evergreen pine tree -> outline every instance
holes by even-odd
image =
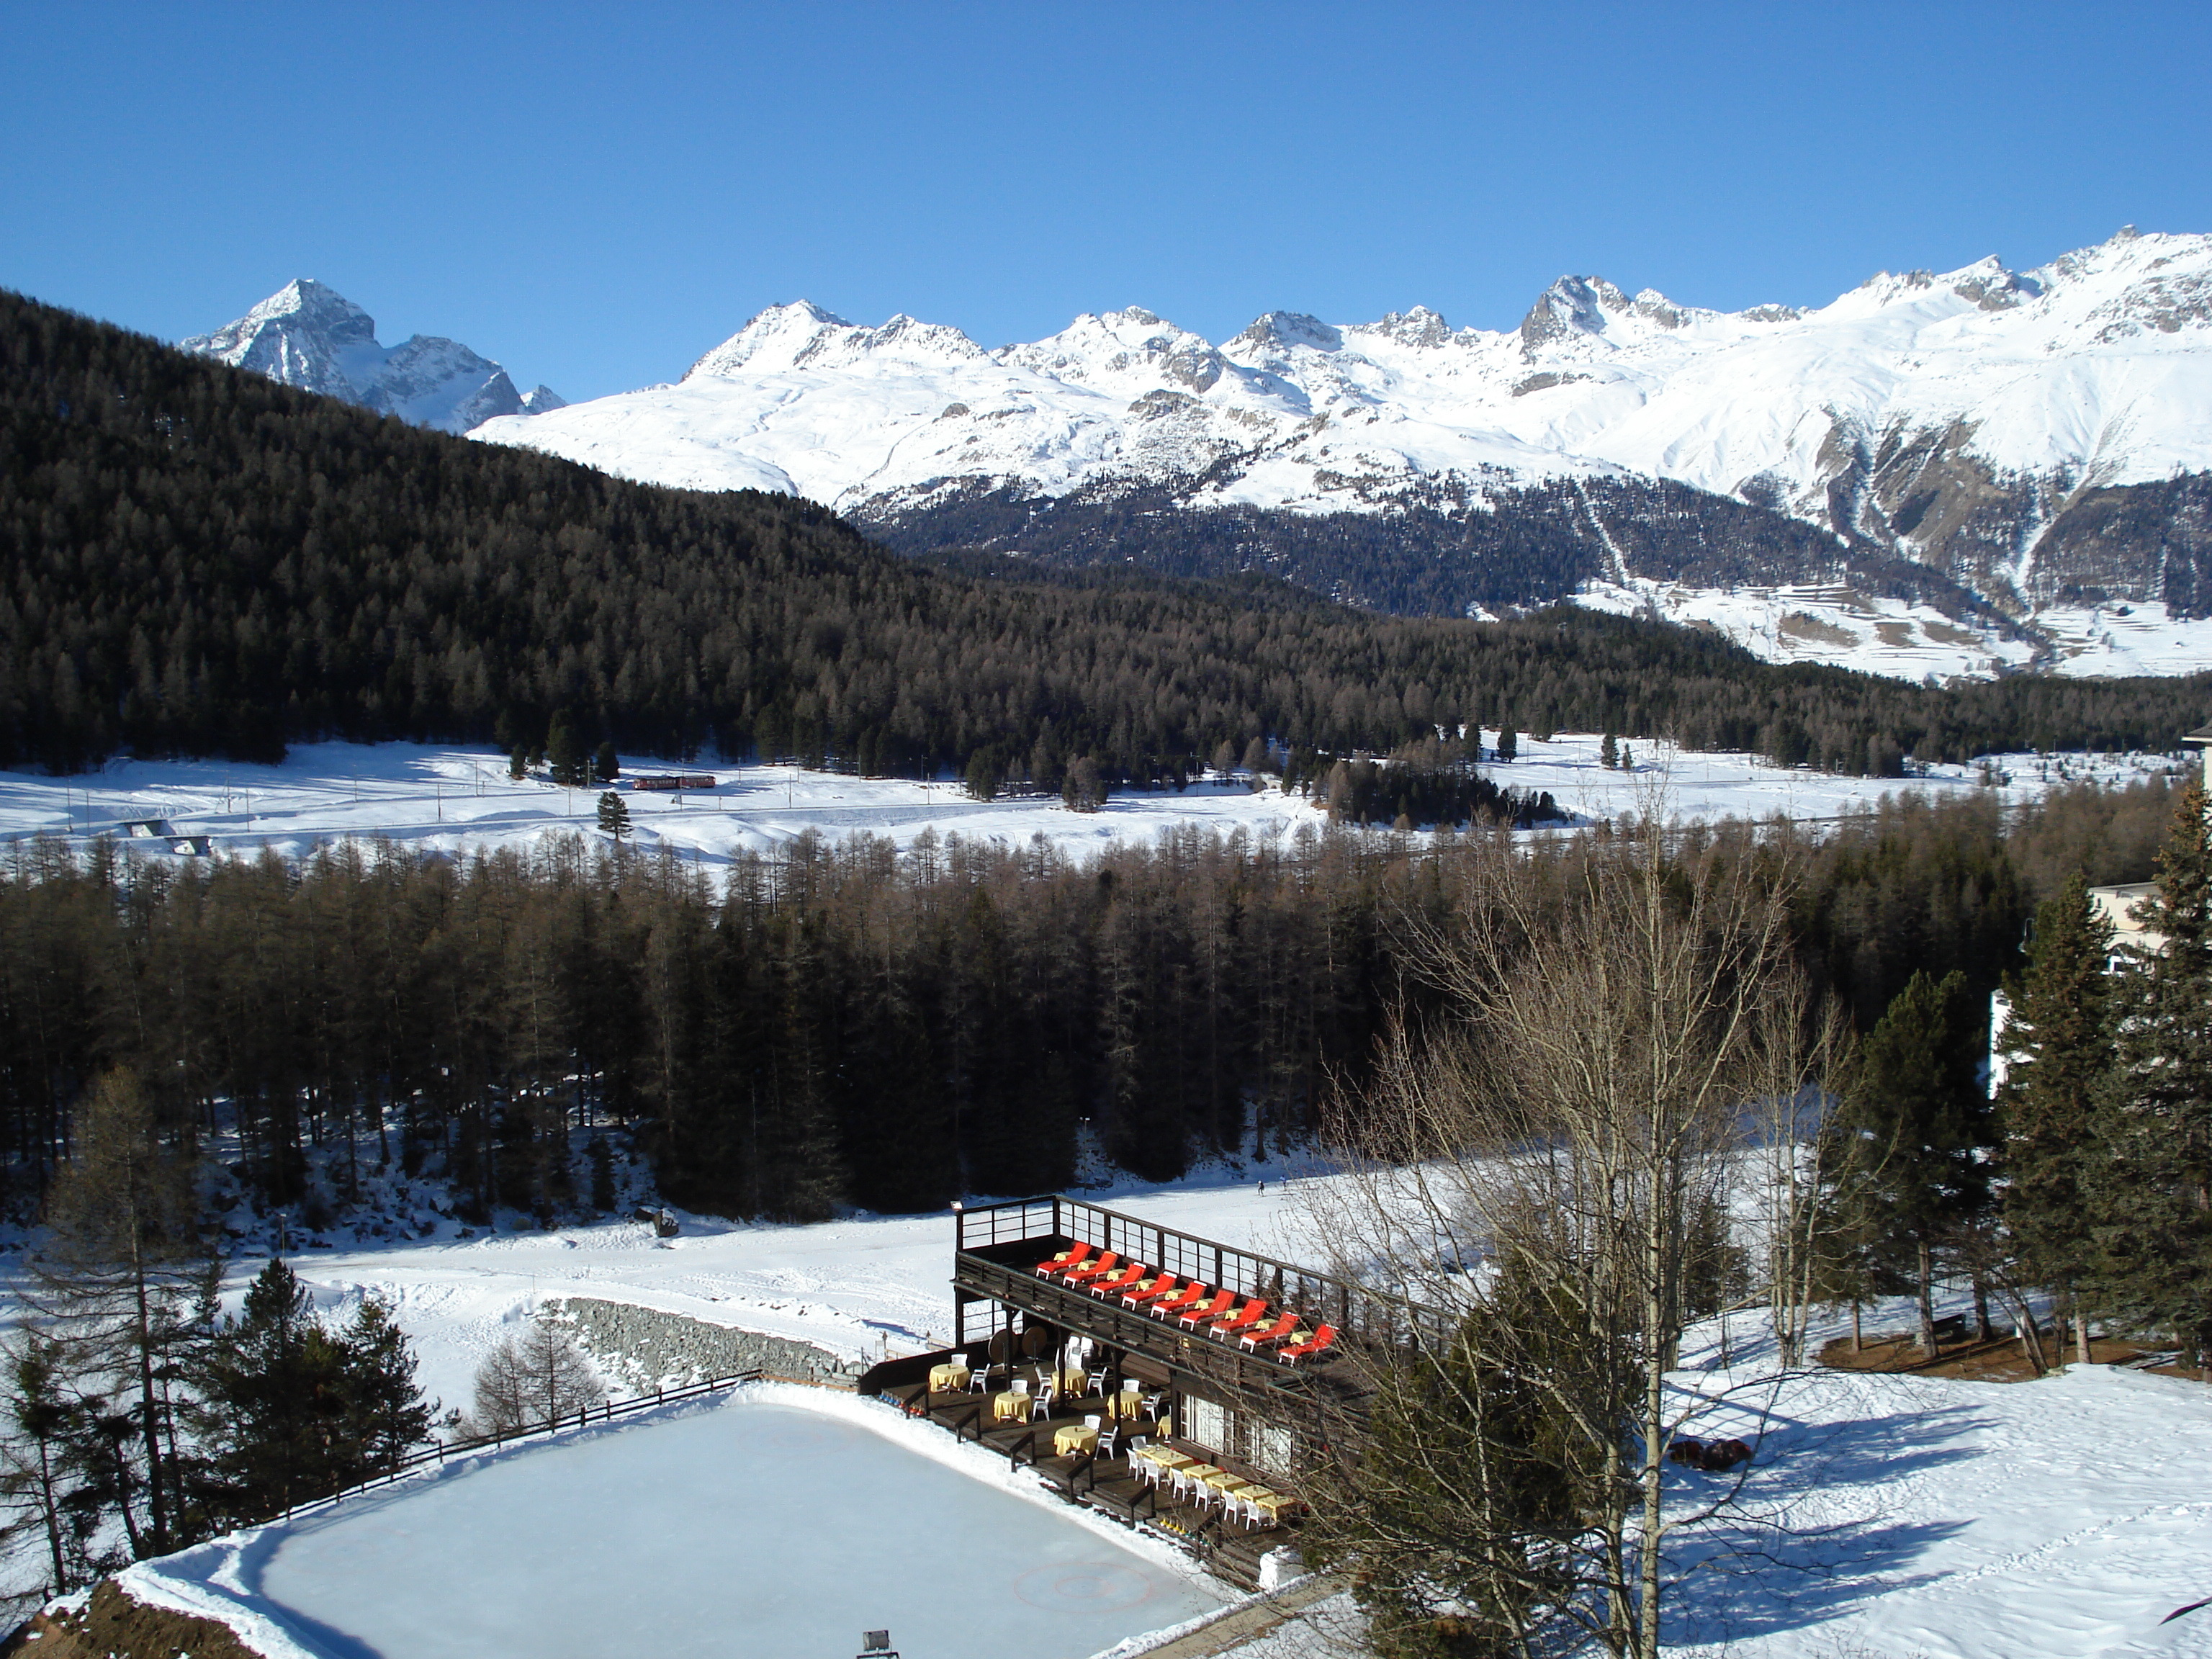
[[[204,1500],[222,1517],[253,1521],[343,1485],[343,1352],[322,1331],[314,1316],[311,1294],[281,1258],[272,1258],[247,1289],[240,1316],[227,1322],[196,1370],[200,1401],[193,1419],[214,1457]]]
[[[1497,759],[1502,763],[1510,763],[1516,758],[1517,752],[1517,740],[1515,730],[1510,725],[1501,727],[1495,751]]]
[[[286,1263],[273,1257],[247,1291],[240,1316],[227,1322],[207,1346],[193,1373],[199,1399],[191,1417],[212,1457],[200,1498],[220,1518],[251,1521],[390,1471],[428,1435],[433,1412],[415,1384],[416,1358],[387,1305],[374,1296],[365,1298],[348,1327],[330,1331],[314,1314],[311,1295]]]
[[[1981,1026],[1965,975],[1954,971],[1939,982],[1923,970],[1913,975],[1862,1045],[1857,1072],[1840,1111],[1833,1196],[1842,1227],[1864,1236],[1876,1261],[1907,1268],[1917,1288],[1923,1352],[1935,1352],[1932,1297],[1936,1257],[1980,1212],[1987,1200],[1987,1170],[1979,1155],[1991,1136],[1987,1103],[1978,1081]]]
[[[604,784],[615,781],[621,774],[616,744],[610,739],[599,743],[593,757],[592,768],[595,781]]]
[[[2002,1211],[2026,1282],[2069,1294],[2083,1282],[2090,1266],[2089,1194],[2097,1176],[2092,1166],[2100,1143],[2092,1113],[2103,1098],[2114,1054],[2106,997],[2112,932],[2089,902],[2085,878],[2076,872],[2058,894],[2039,907],[2028,969],[2014,990],[2011,1018],[2004,1036],[2009,1066],[1998,1103],[2005,1183]],[[2086,1316],[2075,1310],[2077,1353],[2086,1358]]]
[[[597,823],[601,831],[613,837],[618,843],[630,833],[631,823],[628,808],[621,795],[612,791],[605,791],[598,798]]]
[[[343,1364],[343,1410],[348,1468],[343,1472],[347,1484],[394,1469],[409,1453],[428,1438],[435,1409],[416,1384],[416,1358],[387,1304],[374,1294],[363,1298],[352,1322],[337,1335]]]
[[[1601,768],[1613,770],[1619,763],[1619,748],[1617,736],[1609,729],[1603,733],[1600,757]]]
[[[617,1202],[611,1150],[604,1134],[594,1133],[586,1146],[586,1156],[590,1175],[590,1202],[595,1212],[604,1214],[611,1212]]]
[[[2139,913],[2164,944],[2124,972],[2116,988],[2118,1060],[2100,1119],[2108,1153],[2093,1194],[2098,1286],[2106,1304],[2132,1322],[2170,1330],[2198,1367],[2212,1374],[2212,833],[2207,833],[2205,790],[2196,783],[2180,793],[2158,862],[2158,891]]]
[[[584,753],[566,710],[556,713],[550,722],[544,747],[546,760],[552,781],[559,786],[581,787],[587,782]]]

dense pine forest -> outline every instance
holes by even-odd
[[[785,497],[675,492],[626,483],[562,460],[446,436],[284,387],[12,295],[0,296],[0,761],[70,772],[119,751],[273,758],[289,741],[334,737],[537,743],[561,715],[591,744],[688,755],[706,747],[872,772],[1016,777],[1050,791],[1080,762],[1109,783],[1176,779],[1228,746],[1381,752],[1460,725],[1615,731],[1857,773],[1895,774],[1908,758],[1962,760],[1995,749],[2166,748],[2202,720],[2209,681],[2066,682],[2022,678],[1944,691],[1829,669],[1771,666],[1711,635],[1565,608],[1498,624],[1382,617],[1337,605],[1264,576],[1191,583],[1136,571],[1041,574],[1025,561],[918,566],[876,548],[823,509]]]
[[[1310,1132],[1339,1091],[1357,1091],[1391,1012],[1432,1006],[1407,949],[1413,930],[1464,927],[1464,863],[1485,830],[1431,847],[1398,835],[1322,829],[1267,844],[1184,833],[1079,863],[1042,846],[802,838],[775,857],[745,857],[716,885],[696,866],[570,839],[467,860],[347,842],[310,857],[172,865],[20,843],[0,884],[0,1148],[27,1194],[68,1148],[72,1111],[89,1078],[120,1064],[143,1078],[169,1135],[189,1146],[237,1131],[249,1185],[268,1201],[343,1211],[364,1168],[398,1166],[450,1180],[470,1213],[580,1214],[590,1200],[571,1131],[627,1128],[653,1159],[665,1192],[686,1205],[729,1214],[818,1218],[841,1204],[921,1210],[961,1194],[1040,1191],[1068,1181],[1085,1141],[1146,1177],[1170,1178],[1209,1151],[1264,1149]],[[2122,792],[2068,788],[2008,823],[1990,802],[1888,805],[1813,837],[1780,825],[1698,834],[1788,883],[1798,951],[1814,982],[1869,1029],[1916,970],[1953,971],[1981,999],[2016,968],[2032,907],[2077,871],[2100,880],[2145,876],[2169,812],[2164,781]]]
[[[1133,567],[1187,578],[1261,573],[1367,609],[1416,616],[1464,617],[1474,607],[1509,610],[1571,598],[1584,581],[1610,578],[1622,567],[1635,576],[1711,586],[1838,583],[1933,605],[1952,615],[1994,618],[1990,605],[1945,574],[1863,542],[1849,545],[1821,529],[1771,509],[1666,480],[1624,477],[1543,483],[1494,490],[1476,512],[1465,499],[1408,506],[1390,513],[1309,514],[1246,506],[1197,507],[1186,499],[1193,486],[1135,486],[1124,480],[1085,486],[1055,499],[1024,495],[1011,487],[929,490],[920,507],[883,497],[862,509],[861,526],[898,550],[920,555],[1018,553],[1025,563],[1059,568]]]

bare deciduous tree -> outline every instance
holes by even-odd
[[[79,1109],[75,1147],[47,1194],[45,1241],[27,1261],[30,1279],[22,1297],[39,1326],[55,1337],[77,1393],[112,1390],[136,1399],[129,1414],[137,1467],[120,1437],[114,1437],[116,1505],[137,1557],[162,1553],[177,1546],[179,1461],[169,1395],[179,1350],[211,1317],[218,1267],[199,1234],[191,1159],[165,1143],[147,1097],[133,1073],[118,1068],[96,1080]]]
[[[465,1424],[471,1434],[504,1434],[560,1420],[603,1403],[606,1393],[593,1368],[565,1328],[547,1310],[541,1310],[516,1334],[505,1335],[480,1364],[474,1379],[474,1405]]]
[[[1419,1030],[1394,1030],[1370,1089],[1339,1125],[1352,1178],[1309,1188],[1316,1234],[1335,1248],[1340,1267],[1378,1288],[1457,1315],[1445,1340],[1414,1332],[1413,1360],[1371,1368],[1377,1437],[1358,1468],[1321,1480],[1323,1547],[1360,1559],[1366,1581],[1409,1632],[1399,1652],[1539,1654],[1597,1641],[1609,1654],[1656,1659],[1667,1582],[1661,1545],[1673,1525],[1662,1494],[1668,1449],[1698,1406],[1669,1389],[1710,1218],[1739,1212],[1759,1165],[1756,1102],[1798,1094],[1832,1055],[1788,965],[1784,897],[1775,872],[1704,842],[1673,845],[1649,817],[1640,829],[1587,840],[1556,858],[1528,857],[1500,841],[1476,855],[1466,927],[1424,937],[1420,958],[1448,1012]],[[1793,1245],[1769,1261],[1798,1279],[1805,1270]],[[1784,1236],[1807,1223],[1792,1188]]]

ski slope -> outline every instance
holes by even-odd
[[[526,850],[560,834],[596,836],[597,789],[564,789],[538,779],[510,781],[505,757],[484,747],[325,743],[298,745],[276,766],[209,761],[112,761],[97,772],[60,779],[27,771],[0,771],[0,837],[117,836],[130,851],[163,859],[272,850],[297,857],[337,839],[383,839],[418,850],[463,854],[505,847]],[[1115,843],[1151,843],[1163,830],[1187,828],[1265,841],[1322,830],[1327,820],[1309,799],[1241,777],[1195,782],[1184,791],[1116,793],[1097,813],[1073,813],[1054,798],[1018,795],[981,803],[952,782],[862,777],[782,766],[683,764],[630,757],[624,772],[710,771],[715,787],[673,796],[618,787],[632,818],[631,848],[721,866],[744,853],[768,853],[811,830],[833,841],[866,833],[909,848],[925,834],[1030,847],[1037,841],[1074,857]],[[1549,744],[1522,736],[1517,761],[1492,768],[1492,776],[1524,792],[1546,792],[1584,823],[1655,807],[1678,819],[1833,817],[1905,789],[1952,796],[1986,788],[1981,767],[1945,766],[1907,781],[1851,778],[1769,766],[1747,755],[1692,752],[1631,741],[1633,774],[1603,769],[1595,734],[1559,734]],[[2165,755],[1990,757],[2002,800],[2024,801],[2061,778],[2124,781],[2176,763]]]

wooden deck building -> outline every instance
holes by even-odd
[[[956,1210],[953,1243],[954,1346],[885,1362],[863,1376],[860,1388],[1036,1470],[1067,1498],[1183,1542],[1231,1580],[1255,1584],[1261,1556],[1296,1536],[1297,1474],[1324,1458],[1353,1453],[1366,1425],[1370,1368],[1417,1336],[1442,1336],[1443,1316],[1340,1279],[1075,1199],[1058,1195]],[[1256,1516],[1206,1492],[1155,1480],[1131,1458],[1130,1438],[1288,1500]],[[1121,1431],[1095,1455],[1058,1449],[1059,1431],[1091,1417]],[[1051,1400],[1013,1415],[1012,1389],[1025,1386],[1041,1399],[1046,1382],[1059,1383]]]

